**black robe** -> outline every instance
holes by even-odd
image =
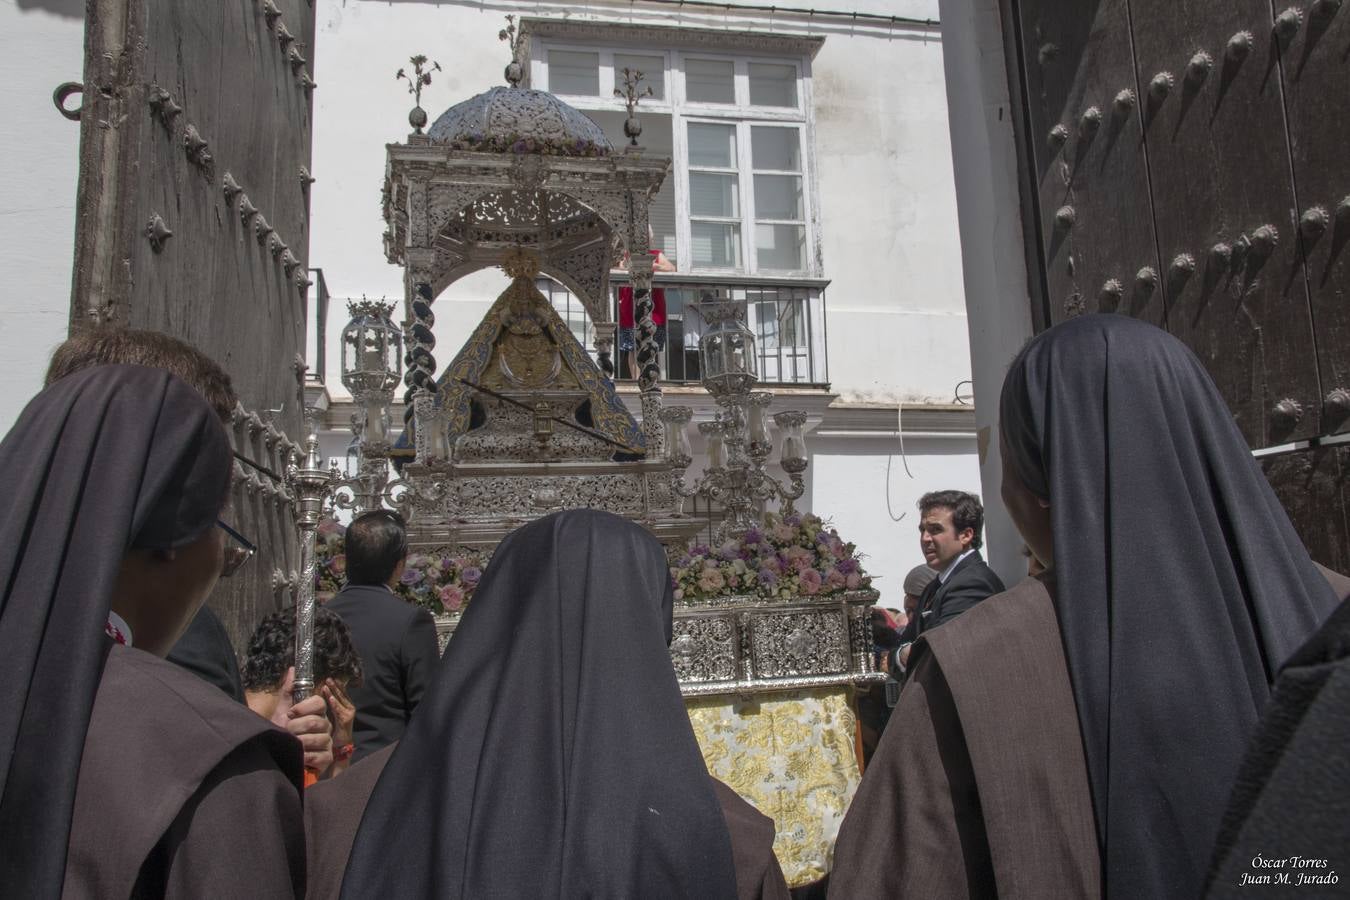
[[[1350,602],[1345,602],[1282,670],[1242,766],[1221,830],[1206,896],[1210,898],[1328,896],[1350,892]],[[1350,596],[1350,580],[1335,575],[1333,582],[1342,597]],[[1273,867],[1253,867],[1253,858],[1284,862]],[[1325,864],[1294,864],[1294,857],[1324,860]],[[1288,881],[1274,880],[1282,873]]]
[[[396,745],[390,745],[351,767],[339,777],[321,782],[308,790],[305,799],[309,900],[335,900],[340,894],[342,881],[354,839],[368,800]],[[788,888],[773,851],[775,824],[722,782],[713,779],[712,784],[728,828],[735,868],[738,900],[789,900]]]
[[[1047,572],[983,602],[957,620],[925,634],[915,646],[909,680],[840,829],[830,881],[831,898],[920,897],[929,900],[1024,897],[1048,900],[1093,900],[1102,896],[1102,875],[1086,761],[1053,597],[1054,579]],[[1236,832],[1220,850],[1226,873],[1217,883],[1234,887],[1246,861],[1263,847],[1316,856],[1318,849],[1350,846],[1331,836],[1350,823],[1346,772],[1346,742],[1350,705],[1327,694],[1306,718],[1308,733],[1338,738],[1316,742],[1270,776],[1259,765],[1240,782],[1235,808],[1243,808],[1241,797],[1263,798],[1239,837]],[[1338,597],[1350,596],[1350,579],[1321,570]],[[1288,729],[1278,728],[1257,746],[1282,749]],[[1266,784],[1299,784],[1303,790],[1287,794]],[[1350,606],[1342,606],[1341,630],[1350,632]],[[1343,658],[1339,665],[1344,682],[1350,671]],[[1277,684],[1274,706],[1279,707],[1283,690]]]
[[[1028,344],[1010,366],[1000,400],[1000,433],[1009,508],[1056,571],[1054,605],[1082,737],[1106,894],[1112,900],[1191,897],[1201,894],[1226,800],[1278,670],[1334,610],[1338,599],[1307,553],[1202,363],[1180,341],[1157,327],[1118,314],[1081,315],[1045,331]]]
[[[340,896],[364,900],[375,895],[452,898],[591,896],[605,898],[729,900],[737,896],[737,874],[728,826],[690,724],[669,654],[674,592],[663,547],[643,527],[606,513],[577,509],[544,517],[509,534],[498,547],[428,689],[369,797],[347,864]]]

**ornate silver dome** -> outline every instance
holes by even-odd
[[[613,149],[600,127],[588,117],[547,92],[516,87],[499,86],[453,106],[439,116],[427,132],[432,142],[448,144],[457,149],[503,152],[532,152],[572,156],[607,156]]]

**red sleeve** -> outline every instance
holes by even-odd
[[[620,288],[619,297],[619,326],[623,328],[634,328],[633,302],[633,292],[631,286],[624,286]]]

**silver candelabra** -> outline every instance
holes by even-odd
[[[744,321],[746,304],[715,300],[698,305],[707,327],[700,341],[703,377],[702,382],[720,408],[713,421],[698,424],[707,445],[708,464],[702,475],[690,485],[683,478],[693,459],[686,429],[693,413],[689,406],[664,407],[660,415],[666,429],[667,454],[673,466],[672,489],[682,498],[702,496],[723,506],[726,515],[715,533],[718,541],[740,536],[760,523],[767,501],[780,500],[783,512],[790,513],[805,490],[803,475],[808,463],[802,429],[808,416],[799,410],[780,411],[771,417],[783,434],[779,462],[789,479],[786,484],[766,470],[773,444],[768,424],[772,392],[752,390],[758,380],[754,335]]]

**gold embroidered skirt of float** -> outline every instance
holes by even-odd
[[[861,778],[855,747],[856,719],[847,699],[849,687],[841,686],[765,695],[745,702],[724,697],[686,698],[686,705],[709,772],[732,788],[776,823],[775,850],[789,886],[798,887],[818,880],[830,871],[836,834]]]

